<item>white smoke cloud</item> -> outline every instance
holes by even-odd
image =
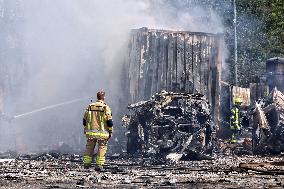
[[[20,22],[13,25],[18,32],[18,39],[21,43],[18,53],[22,54],[22,59],[24,63],[23,72],[21,76],[20,86],[14,90],[16,94],[6,98],[9,102],[4,109],[12,115],[30,111],[34,109],[80,97],[95,96],[97,90],[104,89],[107,93],[107,100],[113,108],[115,114],[119,114],[119,108],[116,103],[120,90],[120,84],[121,64],[124,60],[124,55],[127,45],[129,31],[134,28],[147,27],[161,29],[174,29],[214,33],[222,31],[222,25],[217,15],[210,10],[194,5],[194,7],[187,1],[145,0],[37,0],[8,0],[20,4],[22,18]],[[1,141],[10,141],[2,144],[2,149],[14,148],[16,139],[29,146],[29,150],[34,149],[38,146],[44,144],[50,145],[60,141],[68,142],[79,136],[82,136],[82,128],[81,124],[83,109],[90,102],[84,101],[32,115],[19,119],[13,120],[8,128],[0,128],[10,134]],[[9,76],[15,78],[18,73],[15,69]]]

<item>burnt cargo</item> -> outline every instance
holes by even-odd
[[[171,153],[176,153],[185,156],[189,155],[198,156],[212,152],[214,139],[215,127],[210,114],[210,106],[205,96],[200,94],[176,93],[163,91],[154,95],[147,101],[143,101],[127,106],[131,111],[132,115],[125,115],[123,119],[124,123],[128,130],[127,152],[130,154],[134,154],[138,153],[149,155],[151,154],[165,157]]]

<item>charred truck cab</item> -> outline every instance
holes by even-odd
[[[189,154],[195,154],[195,158],[201,154],[210,154],[213,148],[212,143],[214,142],[213,137],[216,130],[210,114],[210,106],[204,95],[196,94],[176,93],[163,91],[152,96],[150,100],[144,101],[129,105],[128,107],[132,113],[131,115],[124,116],[124,121],[125,125],[128,129],[127,153],[132,154],[138,153],[158,155],[165,157],[171,153],[177,153],[186,156]]]

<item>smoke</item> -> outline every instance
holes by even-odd
[[[118,121],[121,107],[117,107],[119,98],[123,98],[120,89],[121,66],[126,59],[126,54],[129,31],[134,28],[147,27],[156,29],[173,29],[215,33],[224,31],[220,19],[210,8],[197,5],[195,1],[143,0],[59,0],[55,1],[47,0],[1,0],[0,5],[1,20],[6,22],[0,22],[1,27],[6,27],[6,31],[0,30],[1,37],[6,38],[6,44],[16,44],[8,47],[9,54],[0,54],[2,61],[5,66],[1,71],[9,76],[3,78],[4,102],[3,111],[10,115],[16,115],[31,111],[35,109],[75,99],[95,96],[97,90],[104,89],[107,94],[107,101],[113,109],[113,113]],[[43,145],[50,145],[63,141],[71,145],[84,148],[82,141],[84,139],[81,122],[84,109],[90,101],[86,100],[33,114],[1,124],[1,150],[14,149],[19,143],[27,146],[22,148],[29,151],[36,150]],[[121,129],[119,125],[115,125],[117,130]]]

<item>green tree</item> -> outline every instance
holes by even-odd
[[[269,58],[277,56],[284,56],[284,0],[236,0],[237,6],[237,22],[238,44],[238,63],[237,61],[239,85],[246,87],[257,78],[264,76],[265,72],[265,61]],[[230,55],[227,61],[230,63],[231,67],[229,80],[233,83],[234,68],[234,59],[233,54],[234,50],[233,43],[233,25],[232,21],[224,19],[224,24],[226,28],[225,34],[226,43],[230,51]],[[223,18],[233,19],[227,14],[234,14],[229,11],[229,13],[223,12]]]

